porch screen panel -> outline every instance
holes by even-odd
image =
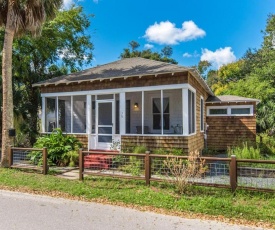
[[[97,133],[94,131],[96,131],[95,129],[96,125],[95,127],[96,121],[96,102],[95,97],[97,97],[93,95],[92,98],[92,104],[91,109],[92,107],[91,116],[92,116],[91,123],[92,127],[91,129],[91,133],[93,134]]]
[[[58,113],[59,123],[58,121],[59,127],[63,132],[70,133],[71,131],[71,97],[69,96],[65,96],[63,97],[58,97]]]
[[[168,134],[175,135],[180,135],[183,133],[182,124],[182,112],[183,114],[182,105],[182,90],[180,89],[175,89],[171,90],[163,90],[163,125],[164,129],[163,132],[166,136]]]
[[[73,96],[73,133],[86,133],[86,94],[84,97],[84,95],[82,96]]]
[[[144,92],[144,134],[161,134],[162,132],[162,117],[161,98],[161,93],[160,89],[155,91],[148,91]]]
[[[56,127],[57,123],[56,99],[57,98],[54,97],[50,98],[46,98],[45,100],[46,104],[45,109],[46,107],[45,112],[45,131],[48,132],[52,132],[57,126]]]
[[[126,134],[142,134],[142,128],[141,130],[142,124],[142,92],[129,92],[125,94],[126,98],[126,112],[125,116],[126,128]]]
[[[195,93],[190,90],[188,90],[188,118],[189,130],[189,134],[195,133]]]

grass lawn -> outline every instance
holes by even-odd
[[[28,173],[12,169],[6,169],[0,168],[0,189],[4,189],[56,196],[89,201],[95,201],[137,208],[143,210],[148,210],[194,218],[215,219],[227,222],[255,225],[272,228],[275,228],[275,193],[266,193],[243,191],[239,190],[233,195],[230,190],[202,187],[192,187],[185,195],[178,195],[173,185],[162,183],[152,183],[150,187],[146,186],[144,181],[122,180],[110,178],[88,177],[83,182],[58,178],[52,175],[45,176],[33,173]]]

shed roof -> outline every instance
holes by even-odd
[[[210,95],[214,95],[212,91],[206,83],[202,78],[195,68],[189,68],[173,64],[143,58],[137,57],[135,58],[127,58],[95,67],[85,70],[67,75],[65,75],[44,81],[33,84],[33,87],[38,87],[45,86],[53,84],[55,85],[62,84],[68,84],[76,82],[78,83],[90,81],[88,82],[99,80],[101,81],[106,79],[123,78],[134,77],[138,76],[140,77],[152,75],[167,74],[172,74],[182,72],[190,72],[199,82],[202,86]]]
[[[207,100],[206,101],[207,104],[214,103],[220,103],[237,102],[254,102],[258,103],[261,101],[257,99],[243,97],[239,96],[229,95],[223,95],[221,96],[209,96]]]

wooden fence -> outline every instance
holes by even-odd
[[[148,153],[144,154],[123,153],[93,152],[79,150],[79,180],[83,180],[83,175],[103,176],[107,176],[130,179],[145,180],[146,184],[149,185],[151,181],[173,181],[173,177],[169,177],[165,176],[165,169],[158,166],[163,165],[163,161],[174,158],[184,160],[188,160],[188,156],[157,155]],[[275,192],[275,161],[267,160],[260,160],[236,159],[236,155],[229,158],[205,157],[200,157],[199,160],[204,160],[207,169],[209,170],[204,174],[203,174],[201,179],[196,179],[191,182],[189,182],[197,185],[217,187],[230,188],[233,192],[238,188],[242,188],[252,190],[270,191]],[[250,166],[254,164],[261,164],[261,167]],[[120,160],[120,166],[117,162],[118,157]],[[272,166],[268,168],[264,167],[268,165]],[[139,173],[134,172],[135,168]],[[133,162],[139,162],[134,164]]]
[[[36,148],[24,148],[12,147],[10,146],[8,150],[9,160],[9,167],[12,168],[41,171],[45,176],[48,172],[47,155],[47,148],[40,149]],[[38,151],[42,153],[42,165],[40,166],[36,165],[38,164],[33,164],[30,159],[30,155],[28,154],[33,151]]]

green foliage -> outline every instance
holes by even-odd
[[[228,154],[229,156],[234,155],[236,155],[236,158],[239,159],[260,159],[261,157],[260,153],[260,149],[257,147],[249,146],[248,142],[243,142],[240,146],[236,146],[234,147],[228,148]]]
[[[268,135],[267,133],[262,133],[258,135],[257,134],[256,140],[258,145],[261,150],[261,154],[265,157],[275,157],[275,136]]]
[[[58,11],[55,19],[46,21],[42,28],[41,37],[34,38],[26,34],[25,36],[15,39],[13,45],[13,71],[14,111],[15,115],[21,119],[20,129],[23,133],[28,134],[28,138],[33,145],[39,132],[38,117],[39,109],[41,105],[40,91],[37,87],[32,87],[32,84],[58,76],[79,70],[84,66],[91,63],[92,59],[92,55],[93,45],[90,40],[90,36],[85,33],[90,25],[89,17],[84,14],[82,7],[72,7],[71,9]],[[0,48],[2,48],[4,34],[2,29],[0,32]]]
[[[136,154],[141,153],[145,153],[147,151],[147,147],[142,145],[138,146],[137,146],[133,148],[133,153],[138,153]]]
[[[139,43],[135,41],[131,41],[129,44],[130,48],[131,46],[131,51],[129,48],[125,48],[121,54],[120,53],[120,58],[127,58],[140,57],[153,60],[165,62],[173,64],[177,64],[177,61],[169,57],[171,56],[173,52],[172,47],[168,46],[164,47],[161,51],[161,53],[156,52],[152,52],[152,50],[148,49],[147,49],[140,51],[136,49],[141,45]]]
[[[72,150],[67,152],[66,151],[63,155],[62,153],[62,164],[65,166],[74,167],[78,165],[79,165],[79,155],[77,150]]]
[[[77,151],[82,145],[76,137],[68,135],[63,135],[61,129],[55,129],[50,135],[46,135],[38,138],[35,144],[34,143],[34,148],[40,148],[47,147],[48,151],[48,157],[49,163],[56,165],[61,165],[74,164],[78,163],[76,157]],[[41,160],[42,156],[41,152],[34,151],[30,153],[31,160],[32,162],[37,164],[41,163]]]
[[[184,155],[183,150],[179,148],[175,148],[169,149],[157,148],[159,149],[154,149],[153,152],[153,154],[162,155],[173,155],[180,156]]]
[[[275,15],[272,14],[268,16],[266,27],[263,33],[263,41],[260,49],[248,49],[243,58],[232,63],[223,66],[217,71],[209,71],[207,81],[213,91],[217,95],[234,95],[258,99],[261,101],[257,107],[257,131],[262,133],[271,130],[275,128],[275,100],[274,102],[275,94],[275,48],[272,44],[272,40],[274,39],[275,23]]]

